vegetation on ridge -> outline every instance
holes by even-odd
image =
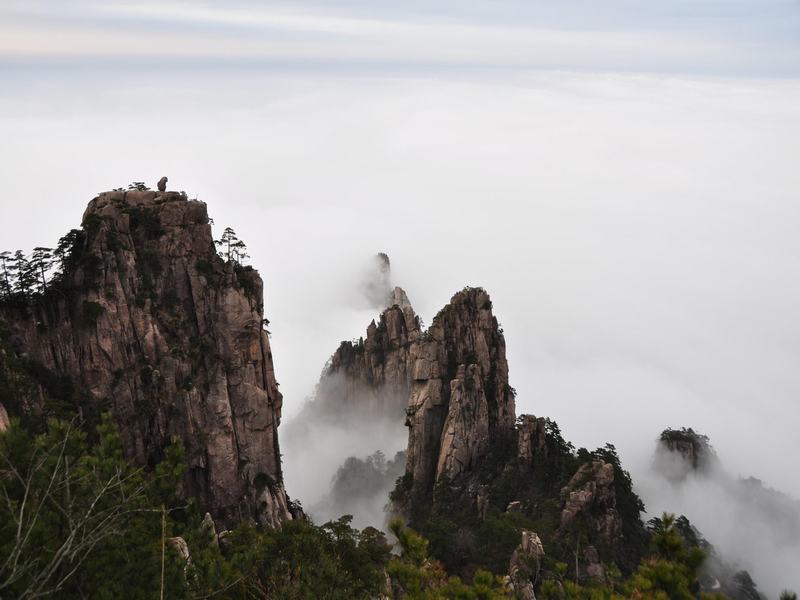
[[[385,535],[374,528],[352,530],[348,516],[318,526],[305,518],[288,522],[276,531],[245,524],[219,537],[194,503],[180,500],[180,482],[184,468],[182,447],[176,442],[166,448],[163,459],[150,474],[132,466],[124,459],[118,433],[107,415],[98,427],[93,445],[75,423],[51,420],[45,433],[32,436],[17,419],[0,436],[0,596],[20,598],[52,597],[61,598],[201,598],[246,599],[259,598],[334,599],[405,598],[409,600],[491,600],[516,597],[504,576],[477,569],[468,582],[449,576],[441,563],[431,557],[427,540],[395,519],[389,528],[397,540],[395,554]],[[558,561],[536,593],[546,600],[684,599],[725,597],[698,593],[697,572],[705,554],[682,536],[675,518],[667,516],[651,525],[650,550],[628,579],[612,573],[605,582],[576,583],[569,578],[567,564]],[[182,541],[189,550],[188,558],[181,554]]]

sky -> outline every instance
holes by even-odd
[[[284,395],[286,419],[297,413],[339,340],[361,336],[375,311],[357,292],[364,266],[378,250],[390,254],[395,283],[403,286],[425,323],[465,284],[487,288],[507,339],[511,382],[518,392],[518,411],[554,418],[577,447],[615,443],[634,476],[648,468],[654,440],[664,427],[689,426],[708,434],[727,468],[800,497],[794,466],[800,454],[800,319],[800,237],[800,168],[800,1],[758,0],[498,2],[292,2],[118,2],[3,0],[0,4],[0,240],[9,249],[50,245],[79,222],[85,204],[99,191],[168,175],[171,187],[207,202],[218,231],[230,224],[248,245],[252,263],[264,277],[277,375]]]

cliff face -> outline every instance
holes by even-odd
[[[515,391],[510,387],[505,342],[487,293],[483,289],[467,288],[456,294],[410,349],[412,386],[407,409],[408,441],[406,471],[392,493],[392,507],[431,540],[432,553],[452,572],[468,575],[476,568],[505,569],[511,559],[512,583],[517,594],[532,596],[537,577],[536,569],[522,569],[520,564],[540,559],[544,548],[557,560],[574,562],[577,545],[583,548],[580,578],[603,578],[605,564],[615,563],[627,573],[634,569],[642,553],[643,526],[639,516],[643,508],[612,445],[592,452],[576,449],[563,438],[557,425],[546,418],[515,414]],[[519,529],[522,525],[542,529],[526,530],[521,547],[512,536],[499,540],[496,527]],[[445,537],[443,531],[459,532]]]
[[[533,466],[536,457],[543,457],[546,461],[547,455],[546,432],[546,419],[541,417],[538,418],[532,415],[521,415],[519,420],[518,431],[518,447],[517,456],[527,465]]]
[[[314,409],[326,412],[333,411],[339,414],[356,411],[366,416],[387,416],[401,422],[411,385],[410,372],[410,348],[420,337],[420,323],[404,291],[397,286],[389,300],[390,306],[381,313],[377,323],[373,320],[367,328],[366,337],[356,342],[342,342],[332,357],[322,377],[316,394],[318,402]]]
[[[1,314],[13,351],[44,372],[70,381],[69,401],[85,417],[109,409],[118,423],[126,454],[141,465],[153,465],[172,436],[180,438],[185,446],[188,468],[184,491],[226,524],[250,517],[273,526],[290,517],[283,488],[277,432],[282,400],[275,378],[268,335],[263,330],[262,280],[254,270],[221,260],[216,252],[205,204],[173,192],[132,191],[103,193],[91,201],[83,217],[83,231],[73,247],[63,279],[42,304],[24,314]],[[26,396],[16,408],[17,413],[47,413],[44,387]]]
[[[436,316],[427,332],[411,349],[413,387],[408,402],[406,423],[409,428],[406,474],[411,478],[411,497],[431,497],[435,483],[443,479],[455,479],[465,472],[472,471],[486,454],[492,437],[503,432],[512,432],[515,420],[514,397],[508,382],[508,368],[505,353],[505,341],[492,311],[492,306],[488,294],[480,288],[467,288],[453,296],[450,303]]]

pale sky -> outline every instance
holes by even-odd
[[[581,71],[647,72],[760,77],[796,77],[800,68],[798,0],[680,0],[668,2],[623,0],[546,2],[542,1],[420,2],[283,2],[120,2],[36,0],[5,0],[0,7],[0,57],[5,65],[145,65],[156,70],[175,65],[184,68],[233,67],[342,68],[408,69],[412,73],[432,67],[455,69],[489,68],[562,69]]]
[[[800,272],[800,168],[800,2],[763,0],[499,2],[427,2],[206,3],[3,0],[0,4],[0,164],[3,249],[51,245],[79,220],[86,203],[99,191],[168,175],[171,187],[206,201],[219,229],[231,224],[248,244],[252,262],[264,276],[275,359],[287,417],[295,414],[339,340],[361,336],[373,315],[355,291],[363,264],[378,250],[391,255],[396,283],[402,285],[426,322],[465,284],[486,286],[506,333],[512,385],[519,391],[518,410],[555,418],[574,444],[594,447],[612,440],[634,474],[647,468],[653,441],[664,426],[692,426],[708,434],[729,469],[800,496],[795,466],[800,454]]]

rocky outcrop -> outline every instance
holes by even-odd
[[[89,203],[69,254],[64,257],[65,273],[43,303],[23,314],[0,314],[15,352],[46,374],[70,381],[70,396],[63,398],[90,422],[101,411],[110,410],[118,425],[126,455],[138,464],[151,466],[161,458],[165,445],[175,436],[183,442],[188,466],[184,492],[197,498],[201,506],[227,525],[248,518],[273,526],[290,517],[283,487],[277,432],[283,403],[274,374],[269,338],[263,327],[262,281],[255,270],[222,260],[217,254],[205,205],[174,192],[120,191],[101,194]],[[45,385],[16,408],[19,412],[48,413]]]
[[[420,323],[404,291],[397,286],[390,297],[391,305],[382,312],[377,321],[373,320],[367,328],[366,337],[354,342],[342,342],[326,367],[315,394],[314,410],[341,415],[354,410],[366,416],[389,416],[401,423],[411,386],[410,348],[420,338]]]
[[[593,546],[589,545],[584,547],[582,551],[584,565],[584,572],[586,577],[591,580],[602,581],[605,579],[605,569],[602,563],[597,549]]]
[[[613,544],[618,541],[622,534],[622,523],[616,508],[615,474],[614,465],[600,460],[594,460],[581,465],[569,482],[561,491],[563,506],[561,513],[559,531],[563,533],[571,530],[580,517],[588,521],[593,533],[607,544]]]
[[[655,459],[655,468],[671,479],[681,479],[692,471],[704,471],[718,464],[718,458],[711,445],[708,437],[695,431],[691,428],[684,428],[680,429],[667,429],[661,433]],[[675,460],[676,456],[679,460]]]
[[[536,600],[534,589],[540,573],[542,560],[545,554],[543,545],[537,533],[523,529],[520,544],[512,554],[509,565],[509,578],[514,596],[526,600]]]
[[[537,418],[532,415],[521,415],[519,419],[518,430],[518,457],[527,465],[532,466],[537,457],[547,458],[546,433],[545,427],[546,419],[542,418]]]
[[[496,436],[513,432],[515,419],[513,391],[508,384],[508,368],[505,352],[505,340],[492,311],[492,305],[488,294],[480,288],[467,288],[452,297],[451,302],[436,316],[427,332],[410,349],[413,385],[408,403],[406,424],[409,428],[406,473],[411,482],[411,497],[431,497],[435,483],[444,479],[452,481],[475,469],[488,452],[491,440]]]
[[[189,548],[187,543],[183,537],[177,536],[179,537],[171,537],[166,540],[172,548],[174,548],[179,557],[186,563],[190,563],[191,561],[190,553]]]
[[[392,509],[424,533],[446,526],[460,533],[445,547],[437,547],[438,556],[450,567],[468,576],[470,569],[489,560],[476,550],[476,538],[486,545],[479,522],[498,517],[511,522],[526,519],[560,523],[558,529],[545,532],[555,560],[574,559],[575,547],[596,546],[607,563],[613,562],[628,572],[640,562],[643,531],[639,515],[643,507],[618,459],[615,448],[611,445],[591,453],[584,449],[577,451],[562,436],[556,423],[530,414],[515,418],[515,393],[509,383],[504,336],[493,313],[489,296],[483,289],[467,288],[456,294],[410,349],[412,387],[407,410],[408,441],[406,471],[392,493]],[[593,564],[584,559],[584,576],[594,577],[602,574],[602,563]],[[518,594],[532,594],[534,588],[522,581],[510,582]],[[502,549],[502,559],[507,561],[514,549],[507,546]],[[624,539],[633,540],[630,552],[619,543]],[[517,549],[517,563],[529,548]],[[618,499],[623,513],[617,510]]]

